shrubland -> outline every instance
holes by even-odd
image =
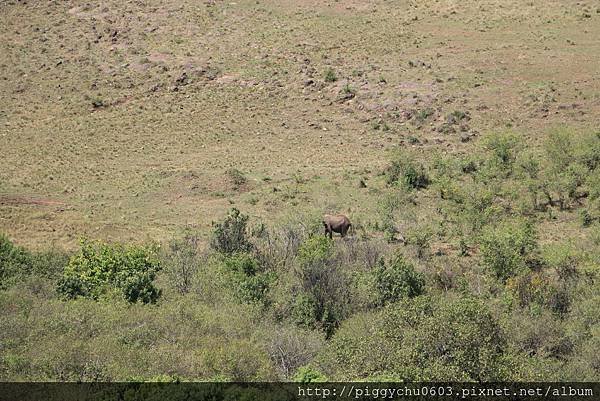
[[[344,239],[324,237],[316,213],[268,226],[234,207],[223,220],[213,223],[209,241],[189,228],[166,243],[125,244],[81,240],[78,251],[32,251],[17,245],[4,235],[0,237],[0,304],[4,314],[0,322],[0,379],[5,380],[209,380],[240,381],[277,380],[318,381],[327,380],[488,381],[511,380],[598,380],[600,367],[596,350],[600,340],[600,261],[598,180],[600,136],[592,133],[577,140],[561,130],[549,135],[538,153],[529,151],[512,132],[485,136],[477,152],[469,156],[444,156],[427,163],[415,154],[399,161],[397,153],[381,176],[387,183],[378,213],[362,220],[356,233]],[[573,216],[574,232],[570,238],[546,235],[567,216]],[[425,197],[436,205],[425,218],[417,209]]]

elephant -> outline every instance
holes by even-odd
[[[323,224],[325,228],[325,236],[329,235],[330,238],[332,238],[333,232],[340,233],[341,237],[345,237],[352,225],[348,217],[342,214],[332,215],[327,214],[323,216]]]

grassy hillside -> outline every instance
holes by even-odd
[[[1,2],[0,11],[0,303],[7,316],[0,321],[0,380],[316,380],[382,379],[391,380],[596,380],[600,377],[598,301],[600,247],[600,2],[522,1],[204,1]],[[319,218],[328,212],[347,213],[355,227],[350,239],[325,240]]]
[[[376,177],[386,163],[387,151],[397,146],[411,149],[418,158],[430,159],[434,153],[468,154],[485,133],[512,129],[534,147],[549,130],[564,124],[576,134],[597,127],[600,111],[598,63],[600,24],[597,3],[500,1],[492,2],[387,1],[383,2],[200,2],[176,1],[151,3],[121,2],[2,2],[0,147],[3,151],[0,173],[1,228],[22,244],[34,246],[50,242],[73,247],[79,235],[110,239],[168,238],[179,226],[192,225],[206,229],[212,220],[222,217],[231,202],[269,222],[304,209],[344,211],[369,218],[381,184]],[[449,114],[456,111],[468,114],[469,120],[448,128],[444,124]],[[247,181],[236,187],[228,171],[237,168]],[[369,190],[357,190],[358,179],[367,180]]]

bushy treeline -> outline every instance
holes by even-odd
[[[356,222],[358,236],[332,241],[322,234],[318,218],[307,216],[269,228],[234,209],[221,221],[214,223],[210,241],[203,241],[198,233],[189,230],[166,244],[128,245],[83,241],[75,254],[58,251],[35,253],[14,245],[6,236],[0,236],[0,344],[0,380],[461,380],[598,380],[600,376],[600,261],[599,186],[600,136],[592,135],[576,140],[563,131],[550,135],[539,154],[529,151],[515,135],[501,134],[487,137],[480,152],[468,156],[436,157],[432,163],[399,154],[384,173],[386,192],[381,199],[378,218]],[[577,242],[561,238],[568,232]]]

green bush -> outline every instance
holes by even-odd
[[[8,287],[21,278],[31,273],[32,267],[32,254],[24,248],[14,245],[4,234],[0,234],[0,289]]]
[[[425,188],[430,184],[430,179],[426,169],[422,164],[417,162],[409,154],[402,152],[397,154],[391,162],[390,166],[385,170],[386,178],[386,183],[389,185],[402,185],[410,189],[416,189]]]
[[[326,236],[312,236],[305,241],[298,249],[298,260],[301,265],[307,267],[324,262],[332,255],[333,247],[333,242]]]
[[[246,229],[248,221],[248,216],[240,213],[239,209],[232,208],[227,217],[220,223],[213,223],[213,230],[211,242],[212,248],[221,253],[226,254],[233,254],[239,252],[247,252],[251,251],[253,247],[247,237]]]
[[[336,74],[334,70],[330,68],[329,68],[325,71],[324,78],[325,82],[334,82],[338,79]]]
[[[490,177],[507,177],[512,173],[513,165],[517,158],[522,144],[522,142],[518,136],[512,133],[496,133],[487,136],[483,140],[484,148],[489,152],[490,156],[487,162],[486,170],[481,173]]]
[[[386,308],[375,314],[358,314],[345,322],[327,345],[319,360],[323,372],[333,380],[356,380],[389,377],[404,381],[480,381],[503,380],[509,376],[504,355],[506,343],[498,323],[483,302],[469,298],[434,298],[422,296],[403,300]]]
[[[224,264],[226,270],[230,276],[230,280],[233,285],[234,293],[235,297],[241,302],[248,303],[260,302],[264,304],[267,303],[267,294],[270,288],[275,279],[275,273],[264,271],[257,261],[252,255],[244,253],[239,253],[225,257]]]
[[[407,230],[405,239],[407,244],[414,246],[416,250],[416,254],[417,258],[421,259],[428,256],[429,251],[432,238],[434,234],[432,229],[428,226],[420,226],[416,227],[413,227]]]
[[[304,293],[295,295],[291,310],[291,316],[293,323],[301,327],[312,329],[316,328],[318,322],[317,311],[318,307],[317,302],[312,294]]]
[[[559,130],[550,133],[544,145],[546,161],[546,167],[542,176],[542,189],[550,204],[558,203],[560,209],[565,209],[585,194],[580,188],[587,182],[591,171],[595,169],[597,156],[593,155],[594,150],[600,148],[593,136],[583,141],[576,141],[576,137],[572,132],[565,130]]]
[[[298,369],[292,381],[303,383],[309,383],[328,382],[327,378],[320,372],[314,368],[310,366],[303,366]]]
[[[416,271],[413,266],[409,263],[399,254],[388,264],[381,260],[373,272],[374,283],[376,298],[376,305],[383,306],[387,304],[396,302],[404,298],[411,298],[422,294],[425,286],[425,282],[423,274]]]
[[[495,274],[498,279],[505,281],[509,278],[523,271],[528,267],[533,267],[537,261],[537,241],[535,227],[528,221],[513,223],[506,223],[486,228],[482,234],[479,242],[484,266]]]
[[[308,239],[299,247],[296,264],[294,271],[294,281],[298,281],[300,288],[296,289],[296,295],[300,298],[294,303],[292,315],[294,320],[309,328],[313,319],[317,322],[316,326],[321,329],[329,336],[333,333],[339,324],[349,313],[349,303],[348,294],[351,284],[347,273],[334,257],[333,241],[324,236],[313,236]]]
[[[586,166],[589,171],[595,171],[600,165],[600,131],[589,135],[584,136],[574,151],[576,159],[581,163]]]
[[[113,245],[102,243],[94,243],[82,240],[80,251],[72,257],[64,270],[63,275],[58,284],[58,293],[67,298],[75,298],[79,296],[94,299],[115,290],[121,293],[126,300],[133,303],[138,301],[145,303],[155,302],[160,297],[160,290],[155,287],[153,281],[156,274],[160,269],[160,265],[155,255],[156,251],[153,247],[127,246],[120,244]]]

